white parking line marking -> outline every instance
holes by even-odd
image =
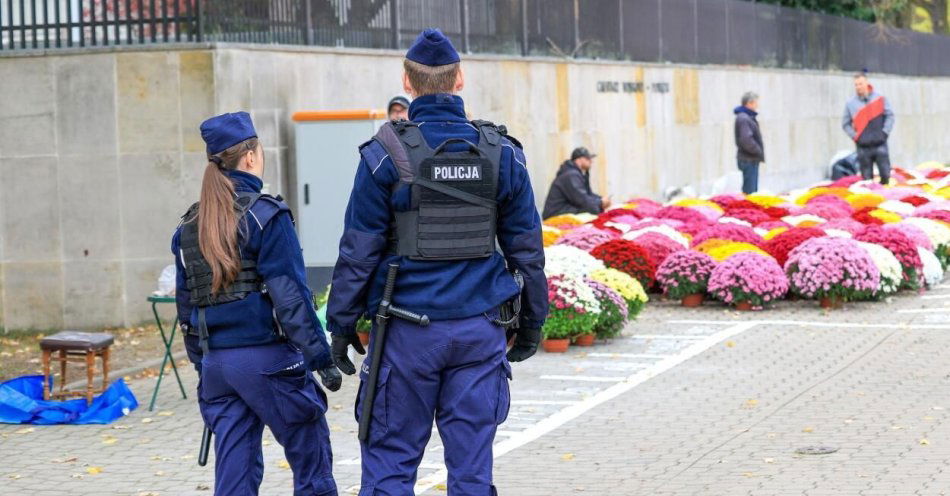
[[[539,379],[546,380],[554,380],[563,381],[567,380],[589,382],[621,382],[627,380],[627,377],[608,377],[586,376],[551,375],[542,375]]]
[[[940,307],[936,308],[912,309],[904,309],[896,311],[899,313],[912,314],[935,313],[946,313],[950,312],[950,307]]]
[[[639,334],[630,336],[631,338],[636,339],[660,339],[683,340],[694,340],[703,339],[709,336],[705,335],[667,335],[645,334]]]
[[[919,298],[924,299],[928,299],[932,300],[939,299],[950,299],[950,294],[939,294],[937,295],[924,295]]]
[[[645,359],[662,359],[672,355],[650,354],[619,353],[613,353],[593,352],[586,355],[589,357],[620,358]]]
[[[903,322],[898,322],[886,324],[849,323],[841,322],[836,323],[828,322],[796,321],[790,320],[759,320],[746,322],[756,325],[776,325],[799,326],[834,328],[865,328],[874,329],[878,328],[891,329],[898,327],[902,327],[910,329],[924,329],[937,330],[950,329],[950,324],[922,324]],[[666,323],[671,324],[693,324],[697,323],[714,324],[722,321],[679,321],[673,320]],[[949,307],[948,309],[942,311],[950,311]]]
[[[696,356],[721,342],[756,326],[756,322],[742,322],[706,337],[681,351],[627,377],[624,381],[613,385],[575,404],[567,407],[542,420],[518,434],[495,444],[493,448],[493,457],[497,458],[535,440],[577,418],[596,407],[629,391],[652,378]],[[447,480],[447,470],[441,471],[419,479],[415,487],[415,494],[419,495]]]

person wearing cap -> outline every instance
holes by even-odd
[[[591,189],[589,172],[596,154],[592,154],[586,147],[578,147],[572,151],[570,159],[562,163],[547,195],[543,212],[543,218],[549,218],[557,215],[583,213],[598,214],[610,206],[610,198],[594,194]]]
[[[212,117],[200,125],[209,161],[204,173],[199,202],[189,207],[171,241],[177,272],[176,304],[189,358],[200,374],[198,393],[201,415],[215,437],[215,495],[256,495],[263,477],[262,434],[266,424],[283,447],[294,476],[294,495],[336,495],[328,426],[324,416],[328,400],[310,372],[318,371],[324,386],[333,391],[339,390],[343,377],[333,364],[328,343],[313,308],[311,291],[307,288],[301,250],[289,208],[281,199],[261,194],[264,160],[263,149],[249,115],[244,111]]]
[[[455,496],[496,494],[492,477],[492,445],[497,426],[508,417],[510,362],[525,360],[535,353],[548,307],[541,229],[522,148],[503,128],[486,121],[468,121],[460,92],[465,84],[459,57],[452,44],[438,29],[423,30],[405,56],[403,84],[412,101],[409,107],[410,120],[385,123],[375,137],[360,147],[361,158],[344,221],[344,228],[327,307],[334,359],[343,374],[357,371],[347,355],[350,345],[362,353],[354,328],[359,317],[377,311],[390,262],[399,265],[392,304],[431,318],[428,327],[391,317],[381,362],[368,440],[361,442],[362,483],[359,495],[412,495],[418,469],[435,420],[443,442],[449,494]],[[355,409],[359,417],[371,363],[365,361],[360,369],[361,385]],[[516,327],[513,347],[507,351],[506,326]],[[369,348],[378,346],[373,336]]]
[[[409,101],[405,96],[397,95],[390,100],[387,106],[387,113],[389,121],[402,120],[408,120],[409,113],[408,110],[410,105]]]

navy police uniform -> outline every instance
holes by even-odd
[[[221,169],[233,183],[236,194],[235,207],[239,220],[239,242],[242,268],[235,282],[212,296],[210,289],[211,272],[197,244],[197,203],[191,207],[173,236],[172,249],[176,259],[178,316],[183,324],[188,355],[200,373],[199,406],[206,424],[215,433],[215,495],[257,495],[264,471],[261,442],[264,425],[269,427],[280,444],[293,471],[295,495],[336,495],[328,427],[324,417],[328,401],[310,371],[325,371],[332,367],[328,344],[313,307],[311,293],[306,284],[304,265],[290,210],[280,199],[261,194],[262,180],[256,176],[242,171]],[[248,114],[243,112],[210,118],[200,126],[212,161],[227,148],[256,136]]]
[[[521,294],[520,332],[528,336],[514,360],[525,359],[534,352],[548,306],[540,222],[521,147],[501,126],[467,119],[462,98],[448,93],[415,97],[409,108],[410,120],[386,124],[375,138],[360,147],[361,158],[348,206],[328,303],[328,329],[333,333],[334,356],[341,371],[348,373],[354,368],[336,346],[351,340],[358,317],[374,311],[379,304],[389,262],[400,265],[392,304],[430,317],[432,323],[426,327],[391,318],[382,359],[368,442],[362,443],[362,480],[360,496],[412,494],[418,468],[435,419],[445,447],[449,495],[487,495],[495,492],[492,482],[492,444],[497,426],[508,416],[511,369],[506,353],[506,333],[499,321],[499,307]],[[427,65],[444,65],[460,61],[450,41],[435,29],[421,33],[406,58]],[[360,415],[369,362],[361,366],[361,384],[355,408]],[[513,276],[515,270],[523,281],[523,291]]]

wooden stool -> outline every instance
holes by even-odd
[[[77,396],[85,396],[88,404],[92,403],[94,394],[103,392],[108,386],[109,362],[109,347],[114,341],[114,337],[107,333],[91,333],[72,331],[63,331],[41,339],[40,344],[43,355],[44,387],[44,400]],[[85,363],[87,375],[87,385],[85,391],[65,391],[67,368],[67,362]],[[59,391],[51,394],[50,381],[51,356],[53,352],[59,352],[56,360],[60,362],[61,376]],[[102,389],[95,390],[93,385],[96,355],[102,358]]]

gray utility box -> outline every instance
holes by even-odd
[[[303,251],[309,286],[318,293],[329,283],[338,252],[338,247],[343,229],[345,212],[359,160],[358,146],[373,136],[385,118],[385,112],[376,110],[346,110],[342,111],[303,111],[294,113],[296,140],[296,188],[297,200],[296,223]]]

